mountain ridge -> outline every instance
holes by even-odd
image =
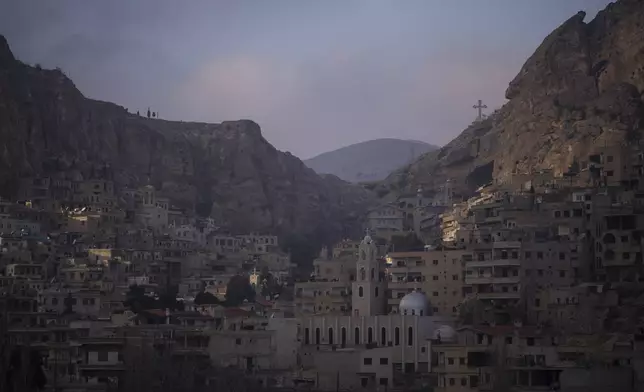
[[[399,139],[393,138],[380,138],[352,144],[319,154],[303,161],[306,165],[314,170],[319,174],[332,174],[346,181],[353,182],[369,182],[382,180],[393,171],[409,163],[415,158],[438,147],[421,141]]]
[[[370,192],[337,179],[320,177],[291,154],[279,151],[263,137],[259,125],[250,120],[228,121],[216,124],[151,119],[133,114],[117,104],[85,98],[61,70],[48,70],[29,66],[15,59],[5,38],[0,35],[0,192],[2,196],[15,198],[22,178],[39,177],[70,180],[84,180],[99,177],[110,177],[118,187],[135,187],[152,184],[176,206],[211,216],[234,232],[260,231],[282,234],[295,232],[319,236],[323,242],[361,231],[359,217],[374,200]]]
[[[441,149],[428,153],[408,166],[391,174],[383,183],[390,193],[405,192],[421,186],[425,189],[437,189],[450,178],[455,193],[465,196],[471,194],[478,186],[491,181],[509,181],[514,173],[528,173],[543,169],[549,169],[559,176],[575,163],[584,163],[591,151],[602,145],[629,143],[641,139],[644,123],[644,22],[644,2],[637,0],[621,0],[610,4],[590,22],[584,23],[585,13],[581,12],[574,15],[549,34],[526,61],[517,75],[510,83],[506,92],[507,103],[483,121],[474,123]]]

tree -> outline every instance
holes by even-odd
[[[286,252],[290,253],[291,259],[292,262],[301,267],[307,267],[311,265],[313,260],[318,256],[321,246],[317,241],[299,233],[293,233],[288,235],[282,240],[280,241],[282,250]]]
[[[156,300],[150,297],[145,294],[145,289],[141,286],[135,285],[131,285],[126,295],[126,300],[123,304],[128,307],[133,311],[131,312],[138,313],[143,310],[149,309],[153,309],[155,306]]]
[[[229,281],[227,285],[226,296],[226,304],[229,306],[238,306],[245,301],[243,300],[254,301],[255,295],[255,291],[252,286],[248,277],[240,275],[234,275]]]
[[[221,302],[217,297],[209,292],[204,291],[199,293],[195,296],[194,302],[196,305],[211,304],[220,304]]]
[[[415,233],[410,233],[403,235],[396,235],[391,237],[392,250],[396,252],[414,251],[423,250],[425,244],[417,237]]]
[[[260,282],[259,291],[262,297],[268,297],[272,298],[276,295],[281,295],[282,287],[277,281],[273,275],[265,267],[260,275]]]

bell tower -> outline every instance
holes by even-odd
[[[381,315],[385,314],[385,309],[386,297],[385,290],[386,286],[382,273],[381,262],[378,260],[377,247],[367,231],[366,235],[359,246],[358,257],[356,268],[356,279],[352,285],[352,311],[354,316],[368,316]]]

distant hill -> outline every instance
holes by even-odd
[[[319,174],[332,174],[346,181],[353,182],[363,182],[383,180],[393,171],[413,161],[426,152],[438,149],[438,147],[419,141],[394,139],[385,138],[373,140],[350,145],[336,150],[324,153],[304,161],[306,165],[314,170]]]

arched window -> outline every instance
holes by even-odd
[[[355,327],[354,332],[354,341],[355,345],[359,345],[360,343],[360,331],[358,327]]]
[[[328,343],[331,345],[335,344],[334,343],[334,339],[333,328],[330,327],[328,330]]]
[[[366,280],[366,272],[364,268],[361,268],[360,271],[360,278],[362,281]]]
[[[368,330],[368,336],[367,343],[373,343],[373,331],[372,327],[369,327]]]
[[[358,293],[359,297],[363,297],[364,292],[362,291],[364,291],[362,286],[361,285],[358,289]]]
[[[407,339],[408,341],[408,345],[411,346],[413,345],[413,329],[412,327],[408,327],[408,335]]]
[[[375,290],[375,297],[378,297],[379,291],[378,287],[376,287]]]
[[[315,344],[318,345],[320,344],[320,328],[316,328],[315,333]]]
[[[384,327],[382,327],[381,330],[381,345],[386,347],[387,343],[386,328]]]
[[[411,315],[415,315],[415,309],[412,309],[411,311]]]
[[[423,316],[423,311],[421,308],[420,312],[420,316]]]
[[[394,343],[396,346],[400,345],[400,328],[398,327],[396,327],[394,333]]]
[[[346,329],[347,328],[343,327],[341,329],[341,343],[342,347],[345,347],[346,345],[346,337],[347,339],[346,333]]]
[[[310,344],[310,333],[309,328],[305,328],[305,343],[306,345]]]
[[[371,280],[374,281],[375,277],[375,271],[372,267],[371,269]]]

